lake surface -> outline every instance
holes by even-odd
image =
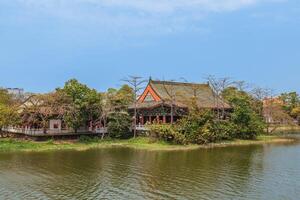
[[[0,199],[114,199],[237,199],[296,200],[300,199],[300,142],[287,144],[273,144],[218,148],[212,149],[203,149],[187,151],[155,152],[122,148],[102,149],[79,152],[75,151],[68,151],[33,153],[0,153]]]

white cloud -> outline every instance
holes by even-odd
[[[283,1],[281,0],[16,0],[20,5],[31,11],[37,11],[41,13],[55,17],[61,20],[71,20],[72,22],[90,24],[100,27],[104,30],[109,32],[116,31],[122,31],[125,33],[161,33],[166,33],[182,31],[193,29],[195,31],[194,22],[198,21],[210,13],[215,13],[230,12],[265,2],[270,2]]]

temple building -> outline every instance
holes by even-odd
[[[137,112],[137,125],[143,125],[147,123],[170,123],[175,122],[183,116],[187,114],[189,110],[189,107],[193,104],[200,108],[211,109],[216,112],[223,110],[230,111],[231,107],[225,101],[218,97],[209,84],[201,84],[180,82],[160,81],[155,81],[150,79],[148,84],[143,92],[138,99],[137,106],[136,104]],[[133,115],[135,106],[133,105],[129,107],[129,112]]]

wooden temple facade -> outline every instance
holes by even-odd
[[[231,111],[231,107],[219,97],[215,94],[211,87],[207,84],[184,83],[180,82],[159,81],[155,81],[150,79],[148,84],[142,94],[138,99],[136,107],[137,109],[137,125],[143,125],[147,123],[171,123],[175,122],[183,116],[189,112],[189,108],[192,102],[200,108],[211,109],[215,111],[223,109],[227,111]],[[135,106],[133,105],[129,107],[129,111],[133,116]]]

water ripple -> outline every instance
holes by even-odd
[[[150,152],[120,148],[79,152],[73,151],[45,153],[9,153],[0,155],[0,199],[56,199],[61,200],[68,199],[158,199],[202,199],[206,200],[217,199],[275,199],[298,199],[300,193],[298,189],[300,185],[300,144],[291,145],[276,145],[222,148],[203,150],[195,150],[183,152]]]

